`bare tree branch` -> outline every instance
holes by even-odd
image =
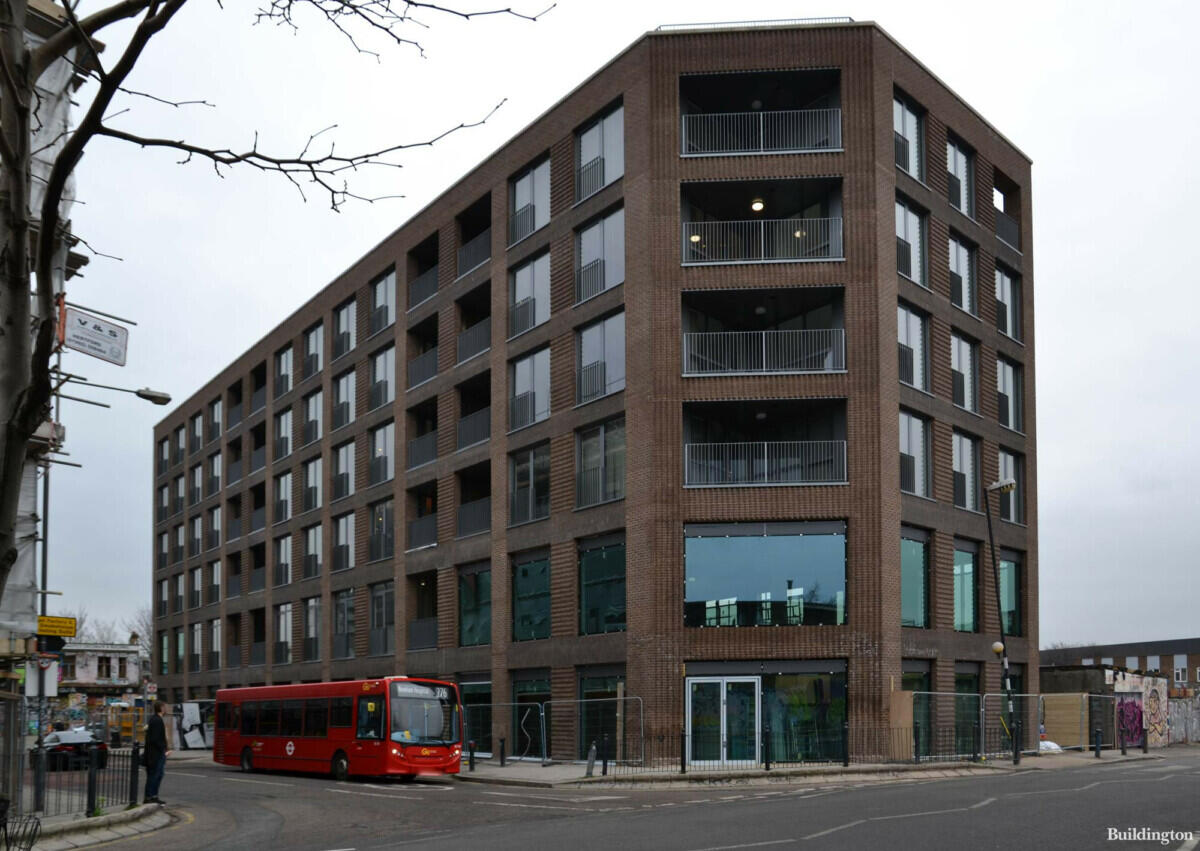
[[[91,37],[103,28],[116,22],[137,16],[150,7],[158,4],[158,0],[122,0],[80,20],[78,29],[71,27],[62,28],[33,51],[31,70],[32,81],[36,81],[47,68],[56,60],[65,56],[74,48],[80,45],[80,31]]]
[[[94,66],[93,72],[102,82],[105,78],[106,74],[97,49],[89,34],[81,25],[69,0],[60,0],[72,29],[77,32],[81,43],[86,47],[89,56]]]
[[[329,193],[332,210],[336,210],[347,200],[377,201],[383,197],[365,197],[352,193],[344,183],[339,187],[328,178],[367,167],[402,168],[401,164],[387,160],[388,156],[400,151],[431,146],[453,133],[485,124],[506,101],[501,101],[481,119],[473,122],[463,122],[425,141],[398,144],[371,151],[345,155],[337,153],[334,144],[330,145],[327,153],[309,153],[313,143],[323,133],[336,128],[334,125],[312,134],[296,156],[274,156],[258,150],[257,134],[251,149],[239,152],[226,148],[208,148],[181,140],[147,137],[102,125],[96,130],[96,134],[132,143],[144,147],[173,149],[187,154],[179,163],[186,164],[196,157],[209,160],[220,177],[220,166],[245,165],[257,170],[282,174],[300,190],[301,197],[306,197],[296,177],[316,185]]]

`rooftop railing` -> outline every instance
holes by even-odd
[[[691,113],[682,116],[681,154],[694,156],[742,153],[773,153],[841,149],[841,110],[837,108],[822,109],[766,111],[723,113]]]

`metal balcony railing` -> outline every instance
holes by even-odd
[[[206,548],[210,550],[219,547],[220,543],[220,530],[211,530],[207,533],[206,542]]]
[[[231,429],[240,424],[242,420],[242,404],[239,402],[229,406],[227,420],[227,428]]]
[[[801,485],[842,483],[847,481],[846,454],[846,441],[794,441],[731,443],[706,443],[684,444],[685,485],[703,487],[772,485]]]
[[[417,518],[409,523],[408,532],[408,549],[414,549],[437,543],[437,514],[433,513]]]
[[[576,304],[581,303],[603,292],[605,288],[605,262],[603,258],[599,258],[584,265],[576,271]]]
[[[207,597],[208,604],[214,604],[220,601],[220,585],[209,585]]]
[[[232,668],[241,667],[241,650],[240,646],[232,646],[227,649],[226,658],[226,667]]]
[[[368,471],[368,485],[374,485],[392,478],[393,472],[391,465],[391,456],[384,454],[371,458]]]
[[[266,385],[264,384],[253,389],[251,396],[250,412],[254,413],[264,408],[266,400]]]
[[[250,646],[249,657],[249,665],[253,666],[265,664],[266,656],[266,644],[264,640],[259,642],[252,642]]]
[[[772,153],[829,150],[841,148],[841,110],[837,108],[822,109],[688,114],[683,115],[681,154],[686,155],[712,155],[738,153]]]
[[[208,656],[208,670],[219,670],[221,663],[221,657],[219,651],[209,651]]]
[[[408,441],[408,450],[407,469],[413,469],[436,460],[437,456],[437,429]]]
[[[624,376],[614,376],[609,379],[606,361],[600,360],[583,366],[577,372],[577,404],[583,404],[624,388]]]
[[[290,564],[286,562],[275,563],[273,569],[274,573],[273,578],[273,583],[275,587],[286,585],[290,582],[291,575]]]
[[[711,375],[752,373],[831,372],[845,370],[844,329],[779,330],[735,332],[683,333],[683,370],[685,375]]]
[[[435,377],[437,373],[438,346],[435,346],[412,359],[408,364],[408,388],[411,389]]]
[[[189,661],[188,670],[192,673],[196,673],[201,671],[201,655],[198,653],[189,654]]]
[[[408,646],[409,650],[433,649],[437,647],[437,633],[438,621],[437,617],[412,619],[408,624],[409,631]]]
[[[410,281],[408,291],[409,296],[408,305],[410,310],[431,298],[436,294],[438,286],[438,273],[439,267],[435,265]]]
[[[201,605],[201,592],[198,590],[190,590],[188,597],[189,609],[199,608]]]
[[[457,449],[461,450],[466,447],[480,443],[489,439],[490,435],[490,405],[472,413],[461,417],[457,425]]]
[[[484,498],[464,503],[458,507],[456,533],[457,537],[463,537],[490,530],[490,523],[491,501],[489,496]]]
[[[291,378],[290,373],[284,373],[282,374],[277,374],[274,379],[274,395],[276,399],[290,391],[291,385]]]
[[[259,531],[265,527],[266,515],[265,506],[252,509],[250,520],[250,532]]]
[[[509,338],[514,337],[534,327],[536,320],[536,297],[529,296],[509,306]]]
[[[236,573],[231,573],[228,578],[226,594],[227,598],[233,598],[241,596],[242,592],[242,577],[240,572]]]
[[[390,392],[390,382],[384,378],[371,384],[368,394],[368,410],[374,410],[391,401]]]
[[[803,218],[735,221],[700,221],[684,222],[682,228],[682,262],[686,264],[753,262],[772,262],[835,259],[843,259],[842,218]]]
[[[210,442],[216,440],[221,435],[221,422],[217,420],[209,423],[208,434],[208,439]]]
[[[515,430],[529,425],[538,420],[536,409],[536,397],[534,391],[527,391],[510,398],[510,429]]]
[[[249,591],[252,593],[257,591],[261,591],[265,588],[266,580],[266,572],[265,567],[257,567],[251,569],[249,579]]]
[[[385,328],[393,322],[391,307],[386,304],[373,308],[369,317],[369,334],[374,335]]]
[[[221,485],[221,480],[219,476],[209,476],[207,480],[206,497],[214,496],[220,489]]]
[[[375,561],[392,557],[394,552],[394,538],[389,524],[387,531],[371,534],[368,538],[368,561]]]
[[[265,466],[266,458],[266,448],[264,443],[264,445],[253,448],[250,455],[250,472],[252,473],[261,469]]]
[[[313,376],[321,369],[321,361],[319,353],[313,352],[305,356],[302,365],[302,380]]]
[[[173,598],[172,613],[179,613],[183,611],[183,595],[174,595]]]
[[[314,661],[319,659],[319,639],[315,637],[306,637],[303,641],[303,646],[302,650],[303,656],[303,661]]]
[[[227,479],[231,484],[240,480],[242,476],[242,469],[241,458],[232,460],[228,463],[227,472]]]
[[[464,244],[458,249],[457,258],[457,276],[461,277],[489,260],[490,256],[491,230],[488,228]]]
[[[274,645],[273,664],[288,664],[292,661],[291,654],[291,646],[290,642],[284,641],[277,641]]]
[[[369,629],[369,655],[389,655],[393,653],[395,644],[394,635],[394,626],[390,625],[383,627]]]
[[[603,156],[598,156],[587,162],[577,167],[575,175],[576,200],[579,201],[587,198],[601,189],[605,184],[605,164]]]
[[[351,421],[351,406],[349,401],[334,401],[331,414],[332,422],[332,428],[336,429],[346,425]]]
[[[227,536],[227,541],[231,541],[241,536],[242,525],[240,516],[229,517]]]
[[[510,495],[510,524],[516,525],[544,518],[549,516],[549,494],[545,492],[536,492],[530,487],[518,487]]]
[[[1016,220],[1000,210],[995,209],[996,223],[996,236],[1014,249],[1020,250],[1020,229],[1019,224]]]
[[[290,435],[284,435],[275,438],[273,445],[273,458],[276,460],[283,458],[290,454],[291,449],[290,446]]]
[[[577,507],[584,507],[623,498],[625,493],[625,474],[624,463],[619,464],[605,465],[581,469],[577,475]]]
[[[198,555],[201,551],[201,538],[193,538],[189,540],[188,549],[188,553],[189,557]]]
[[[172,549],[172,563],[177,563],[183,561],[184,557],[184,548],[181,546],[174,546]]]
[[[349,633],[334,633],[332,637],[333,651],[333,658],[337,658],[341,659],[353,657],[353,635]]]
[[[533,232],[536,218],[534,205],[530,203],[512,212],[509,219],[509,246],[513,245],[528,236]]]
[[[337,500],[345,497],[351,494],[350,485],[350,472],[335,472],[331,477],[331,500]]]
[[[307,579],[316,577],[320,575],[321,567],[319,554],[311,553],[303,556],[303,578]]]
[[[909,150],[910,152],[910,145],[908,139],[901,134],[894,131],[894,156],[895,164],[906,172],[911,172]]]
[[[490,317],[487,317],[461,332],[457,338],[457,363],[461,364],[471,358],[486,351],[490,348]]]
[[[331,572],[337,572],[349,569],[351,566],[351,552],[349,544],[335,544],[331,550]]]

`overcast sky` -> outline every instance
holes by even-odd
[[[300,32],[253,24],[253,1],[193,0],[148,50],[130,85],[169,99],[205,99],[217,106],[174,109],[138,99],[113,123],[128,130],[235,148],[249,145],[257,129],[260,149],[294,153],[311,132],[336,123],[339,150],[422,141],[507,101],[487,124],[406,155],[402,172],[365,174],[358,191],[407,197],[332,213],[318,192],[306,202],[280,177],[236,170],[221,180],[205,165],[176,166],[177,156],[101,139],[90,146],[79,168],[74,230],[121,263],[98,258],[68,288],[69,300],[136,320],[124,369],[72,352],[64,366],[97,382],[165,390],[181,402],[429,201],[643,33],[660,24],[838,14],[877,22],[1033,159],[1042,642],[1112,642],[1200,635],[1200,565],[1188,535],[1200,517],[1200,454],[1193,439],[1200,382],[1200,294],[1192,257],[1200,170],[1194,153],[1200,122],[1194,40],[1200,17],[1195,3],[890,3],[648,2],[564,0],[537,24],[501,17],[463,22],[425,12],[426,30],[413,29],[428,55],[375,42],[382,59],[359,55],[325,23],[304,15]],[[94,392],[112,411],[65,401],[67,448],[84,469],[54,468],[51,490],[50,566],[51,613],[86,605],[92,617],[122,620],[150,599],[152,560],[152,428],[166,411],[125,394]],[[539,11],[549,0],[511,0],[524,11]],[[488,8],[489,0],[450,0],[466,8]],[[108,30],[101,38],[115,48],[123,40]]]

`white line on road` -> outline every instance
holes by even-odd
[[[484,791],[480,794],[495,796],[532,799],[533,800],[545,800],[566,803],[584,803],[596,801],[619,800],[627,798],[628,796],[580,796],[567,797],[547,795],[490,791]]]
[[[184,776],[188,777],[205,778],[210,777],[213,775],[205,774],[197,774],[185,772],[177,771],[172,771],[170,776]]]
[[[384,794],[341,789],[328,789],[329,792],[362,796],[379,798],[403,800],[421,800],[420,798],[410,796],[391,794]]]
[[[410,783],[403,787],[404,791],[409,792],[440,791],[449,791],[454,787],[444,784],[428,784]],[[381,785],[368,783],[354,784],[339,783],[339,785],[352,785],[374,789],[392,789],[397,787],[389,785]]]
[[[267,781],[243,779],[237,778],[224,778],[229,782],[244,783],[273,786],[290,787],[296,785],[289,783],[271,782]]]
[[[845,824],[841,825],[816,833],[801,837],[806,840],[813,839],[828,835],[866,822],[861,819]]]
[[[509,802],[477,801],[473,805],[483,805],[522,808],[562,810],[566,810],[590,812],[595,810],[591,808],[562,806],[556,806],[540,804],[526,804]]]
[[[741,849],[793,843],[797,841],[795,838],[785,838],[787,839],[772,840],[753,843],[719,846],[714,846],[702,849],[696,849],[696,851],[731,851],[731,849]]]

